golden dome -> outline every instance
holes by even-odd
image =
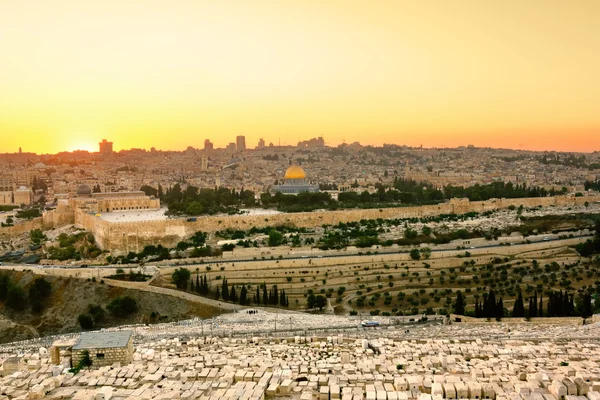
[[[285,174],[285,179],[305,179],[306,177],[305,171],[299,166],[293,165],[288,168]]]

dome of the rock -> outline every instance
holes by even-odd
[[[304,170],[299,166],[293,165],[288,168],[285,174],[285,179],[304,179],[306,178],[306,174]]]

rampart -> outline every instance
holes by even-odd
[[[43,224],[45,229],[69,223],[75,223],[93,234],[100,248],[107,250],[113,254],[122,254],[130,251],[139,252],[148,244],[174,247],[178,242],[198,231],[211,233],[228,228],[232,229],[247,230],[253,227],[262,227],[282,225],[310,228],[327,224],[333,225],[366,219],[395,219],[429,217],[444,214],[462,214],[470,212],[482,212],[522,205],[526,208],[559,206],[563,207],[582,206],[587,202],[600,202],[600,196],[557,196],[555,197],[507,199],[495,199],[471,202],[467,199],[453,199],[443,204],[423,206],[370,209],[359,209],[294,213],[285,213],[270,215],[226,215],[198,217],[196,221],[190,222],[183,218],[175,219],[131,222],[109,222],[79,209],[73,210],[56,210],[44,213]],[[42,218],[33,223],[34,228],[17,226],[0,230],[0,236],[12,236],[42,226]]]

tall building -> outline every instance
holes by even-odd
[[[258,144],[257,148],[260,149],[264,148],[265,146],[265,142],[263,138],[260,138],[258,142]]]
[[[213,144],[209,139],[205,139],[204,144],[204,149],[205,153],[210,153],[212,152],[214,148]]]
[[[109,142],[105,139],[103,139],[99,144],[99,153],[105,155],[109,155],[113,153],[113,142]]]
[[[236,141],[237,151],[239,152],[243,152],[246,150],[245,137],[245,136],[240,135],[236,137]]]
[[[202,171],[206,171],[208,168],[208,159],[206,157],[202,157],[201,160],[201,169]]]

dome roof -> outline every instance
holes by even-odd
[[[77,190],[77,195],[86,195],[88,196],[92,194],[92,190],[88,185],[84,184],[83,184],[79,186]]]
[[[285,179],[304,179],[306,178],[306,174],[305,172],[300,166],[292,165],[287,170],[285,174]]]

